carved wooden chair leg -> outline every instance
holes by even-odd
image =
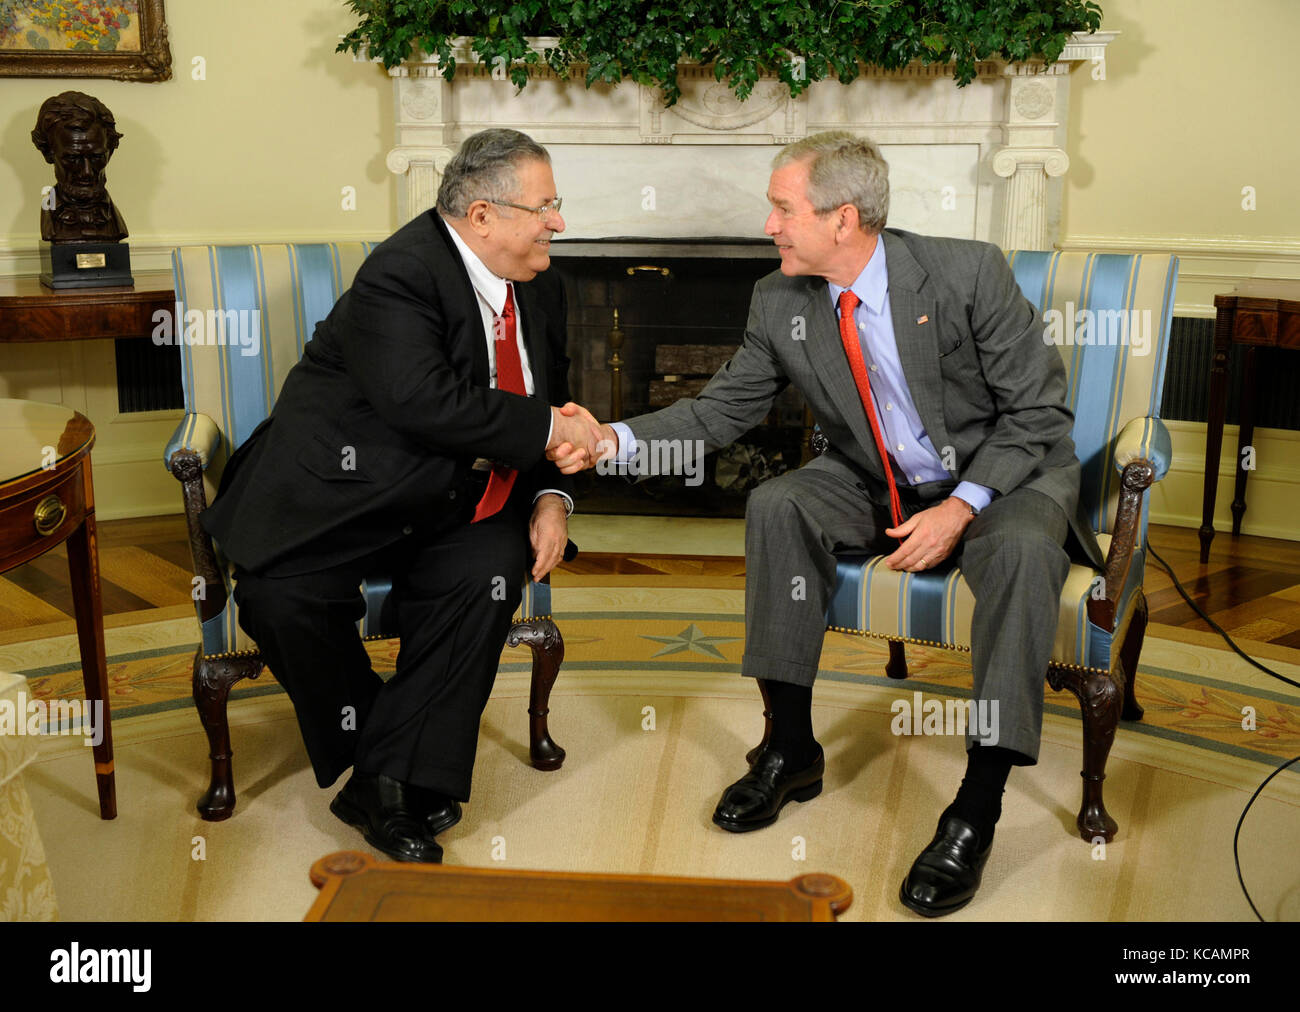
[[[908,674],[904,643],[900,641],[889,640],[889,659],[886,665],[886,675],[893,679],[906,679]]]
[[[1083,796],[1076,822],[1081,838],[1091,843],[1100,838],[1110,843],[1117,831],[1118,825],[1105,809],[1103,795],[1106,762],[1112,745],[1122,706],[1122,692],[1108,674],[1082,673],[1076,670],[1050,669],[1048,678],[1054,689],[1067,688],[1079,699],[1083,721]]]
[[[193,697],[209,741],[211,768],[210,786],[196,806],[205,821],[223,821],[233,814],[236,801],[231,764],[232,754],[228,721],[227,704],[232,685],[245,678],[256,678],[263,667],[263,660],[257,655],[219,659],[205,658],[200,648],[195,657],[193,675]]]
[[[1148,607],[1144,594],[1139,590],[1137,607],[1131,622],[1120,653],[1120,661],[1125,677],[1123,709],[1120,717],[1127,721],[1141,720],[1145,712],[1137,701],[1135,695],[1135,682],[1139,659],[1148,620]]]
[[[768,745],[771,736],[773,715],[768,691],[764,680],[757,679],[763,703],[764,731],[760,743],[750,750],[746,756],[746,762],[751,765],[763,749]]]
[[[566,751],[551,739],[548,728],[549,698],[564,656],[563,638],[554,622],[548,617],[515,623],[508,632],[506,642],[511,647],[524,643],[533,651],[533,662],[529,704],[530,726],[530,765],[539,770],[549,771],[560,768],[566,756]]]

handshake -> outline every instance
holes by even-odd
[[[573,402],[569,402],[560,408],[552,407],[552,425],[551,436],[546,448],[546,456],[565,474],[572,474],[594,466],[599,462],[613,457],[617,454],[619,445],[616,433],[608,423],[602,424],[585,408]]]

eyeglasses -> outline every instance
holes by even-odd
[[[491,203],[535,213],[544,221],[551,212],[559,214],[563,200],[561,196],[550,202],[536,207],[531,207],[507,201],[490,198],[482,198]]]

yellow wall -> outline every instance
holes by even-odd
[[[1213,295],[1228,292],[1247,278],[1300,278],[1300,202],[1295,199],[1295,175],[1300,163],[1300,130],[1295,129],[1299,76],[1292,47],[1300,32],[1300,3],[1289,0],[1101,0],[1105,28],[1122,33],[1108,48],[1104,80],[1094,80],[1086,67],[1072,73],[1068,147],[1071,163],[1063,194],[1062,247],[1171,252],[1180,256],[1177,315],[1213,318]],[[1300,540],[1294,505],[1300,494],[1300,433],[1257,428],[1254,442],[1258,468],[1249,478],[1244,532]],[[1161,522],[1200,526],[1206,426],[1181,422],[1170,425],[1175,453],[1170,475],[1152,492],[1152,517]],[[1237,431],[1226,427],[1214,526],[1220,531],[1229,527]],[[1256,211],[1244,210],[1242,189],[1254,186]]]
[[[339,0],[174,0],[166,5],[174,79],[157,85],[93,79],[0,79],[0,276],[38,273],[39,213],[42,187],[53,183],[53,173],[29,139],[41,102],[62,90],[79,90],[96,96],[110,108],[124,137],[107,170],[109,192],[128,223],[134,270],[170,269],[169,248],[180,243],[290,239],[384,238],[396,223],[396,190],[382,158],[393,140],[391,84],[382,69],[333,52],[338,37],[351,28],[351,14]],[[182,507],[178,487],[161,466],[162,450],[181,412],[117,414],[113,342],[91,341],[46,345],[0,345],[0,395],[60,402],[81,410],[96,424],[95,477],[99,514],[104,518],[177,512]],[[356,188],[356,210],[342,209],[342,187]],[[195,79],[194,57],[204,58],[204,80]]]
[[[167,9],[176,79],[159,85],[89,80],[0,79],[0,274],[35,274],[40,192],[53,175],[28,139],[41,101],[62,89],[86,90],[110,106],[125,137],[108,170],[110,192],[127,218],[136,268],[166,269],[168,248],[180,242],[385,237],[396,224],[396,188],[382,156],[393,142],[392,91],[383,70],[332,52],[338,36],[352,26],[352,16],[340,0],[222,0],[172,0]],[[1293,129],[1296,73],[1290,47],[1300,35],[1300,4],[1290,0],[1103,0],[1104,27],[1122,33],[1110,48],[1102,81],[1082,66],[1073,72],[1061,246],[1172,251],[1181,256],[1179,315],[1212,316],[1212,297],[1245,277],[1300,277],[1300,204],[1290,195],[1295,166],[1300,165],[1300,131]],[[177,511],[180,496],[157,462],[178,413],[117,416],[111,342],[74,342],[62,347],[0,346],[0,394],[66,402],[89,413],[99,427],[96,474],[104,516]],[[1300,459],[1293,436],[1262,429],[1258,435],[1259,470],[1252,476],[1247,531],[1300,538],[1289,504],[1300,490]],[[1203,466],[1203,426],[1177,426],[1174,471],[1152,499],[1156,520],[1199,524],[1199,481]],[[1241,187],[1255,186],[1258,211],[1241,210]],[[341,208],[343,186],[356,187],[356,211]],[[194,57],[206,58],[206,81],[191,76]],[[1229,495],[1220,494],[1219,512],[1226,520]]]
[[[1300,79],[1293,48],[1300,31],[1300,2],[1281,0],[1102,0],[1104,28],[1122,33],[1108,49],[1104,80],[1093,80],[1085,67],[1073,73],[1063,231],[1065,237],[1280,238],[1294,244],[1300,239],[1300,202],[1295,199],[1295,172],[1300,163],[1300,131],[1295,128]],[[1258,211],[1242,210],[1242,186],[1256,186]]]
[[[0,79],[0,193],[17,195],[0,209],[0,249],[37,248],[41,187],[53,182],[52,172],[28,138],[43,99],[69,88],[96,95],[113,111],[124,138],[108,168],[109,191],[126,218],[133,246],[174,242],[179,237],[210,241],[223,238],[386,236],[395,218],[395,189],[382,159],[393,138],[391,88],[382,68],[354,63],[350,55],[333,53],[338,36],[349,30],[351,14],[338,0],[224,0],[220,3],[174,0],[167,7],[175,79],[157,85],[84,79]],[[357,188],[357,210],[342,210],[340,192],[345,185]],[[206,80],[192,79],[194,57],[206,59]]]

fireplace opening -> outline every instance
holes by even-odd
[[[780,266],[769,239],[622,239],[553,241],[552,266],[564,282],[567,296],[571,395],[603,421],[629,419],[697,394],[742,342],[754,283]],[[663,457],[665,475],[651,457],[651,476],[635,483],[622,476],[587,471],[578,476],[579,509],[589,513],[743,517],[747,492],[761,481],[794,468],[806,459],[811,421],[800,393],[788,387],[776,400],[766,419],[730,445],[695,461],[687,449],[685,459]]]

